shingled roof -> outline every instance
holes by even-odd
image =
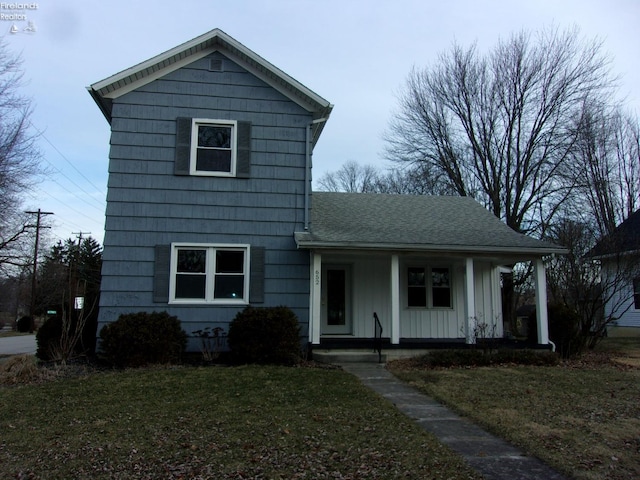
[[[370,194],[323,192],[313,192],[311,198],[311,222],[309,231],[295,234],[298,248],[321,248],[399,250],[445,252],[534,255],[538,256],[554,253],[564,253],[563,248],[515,232],[474,200],[468,197]]]
[[[215,29],[145,61],[91,85],[87,89],[107,119],[111,124],[112,106],[113,100],[131,91],[209,55],[218,51],[311,113],[314,119],[321,120],[312,125],[312,143],[315,144],[333,108],[332,104],[221,30]]]
[[[607,236],[597,243],[597,244],[591,251],[589,255],[594,257],[627,252],[635,252],[640,251],[640,210],[637,210],[618,226],[611,235]]]

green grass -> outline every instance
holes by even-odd
[[[352,478],[446,478],[455,479],[478,478],[459,458],[395,409],[391,404],[361,385],[356,378],[340,370],[248,366],[231,368],[227,367],[156,369],[94,374],[36,385],[0,388],[0,477],[61,479],[78,478]]]
[[[619,341],[603,341],[600,353],[589,354],[584,358],[552,367],[515,366],[447,369],[422,369],[407,367],[407,362],[390,366],[396,375],[492,431],[518,445],[569,475],[579,479],[619,479],[640,478],[640,369],[630,365],[640,345],[640,339]]]

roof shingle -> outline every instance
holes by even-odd
[[[441,251],[445,250],[495,252],[518,252],[536,254],[558,253],[564,250],[556,246],[515,232],[470,197],[400,195],[322,192],[313,192],[311,196],[311,225],[308,233],[298,234],[296,238],[300,247],[371,248],[381,248]]]

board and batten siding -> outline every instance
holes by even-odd
[[[476,320],[478,324],[486,324],[484,328],[479,330],[479,334],[488,337],[492,336],[499,337],[503,337],[504,327],[502,312],[502,295],[500,287],[500,271],[489,262],[485,262],[476,260],[474,264],[476,312]]]
[[[464,338],[467,315],[465,305],[465,268],[459,259],[446,260],[423,257],[401,258],[400,267],[400,338],[413,339],[455,339]],[[352,255],[326,254],[321,258],[324,264],[349,266],[351,273],[352,283],[350,287],[353,325],[352,334],[355,338],[373,338],[374,334],[373,311],[377,313],[382,324],[384,337],[389,337],[391,330],[391,259],[389,255]],[[449,267],[451,272],[452,292],[452,308],[408,308],[407,303],[407,268],[413,265],[424,265],[430,267]],[[496,335],[502,336],[503,329],[500,308],[499,271],[488,262],[476,261],[474,265],[476,306],[478,321],[496,321]]]
[[[464,271],[460,263],[449,262],[439,259],[415,257],[401,261],[400,268],[400,300],[401,304],[400,313],[400,338],[451,339],[460,338],[464,336],[461,330],[464,324],[465,313],[464,292]],[[452,302],[452,308],[409,308],[407,294],[407,268],[416,265],[430,267],[449,267],[450,275]]]
[[[116,320],[120,314],[138,311],[167,311],[181,319],[187,334],[205,326],[222,326],[227,332],[227,324],[243,306],[174,305],[153,302],[155,245],[168,245],[175,242],[243,244],[264,248],[264,302],[258,306],[286,305],[292,308],[301,322],[302,335],[307,335],[309,286],[309,255],[296,249],[293,233],[303,228],[304,213],[306,129],[312,119],[311,114],[221,54],[217,52],[113,100],[111,130],[109,172],[99,325]],[[251,160],[248,178],[234,178],[175,175],[176,128],[179,117],[231,120],[251,123]],[[223,61],[223,72],[208,71],[211,58]]]

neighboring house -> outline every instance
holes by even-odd
[[[314,346],[333,339],[363,340],[374,337],[373,312],[377,312],[390,345],[439,341],[472,342],[475,322],[495,323],[501,335],[500,267],[522,261],[533,261],[536,267],[539,344],[547,345],[546,286],[542,257],[561,249],[514,232],[470,198],[311,192],[311,153],[333,108],[331,104],[220,30],[215,30],[89,87],[89,91],[111,125],[111,142],[99,328],[126,312],[166,310],[180,319],[187,334],[206,326],[228,328],[228,324],[244,306],[288,306],[298,315],[304,338]]]
[[[638,210],[617,227],[613,233],[599,242],[589,254],[601,261],[603,294],[605,300],[604,307],[604,319],[615,319],[611,326],[620,327],[632,327],[640,329],[640,210]]]

